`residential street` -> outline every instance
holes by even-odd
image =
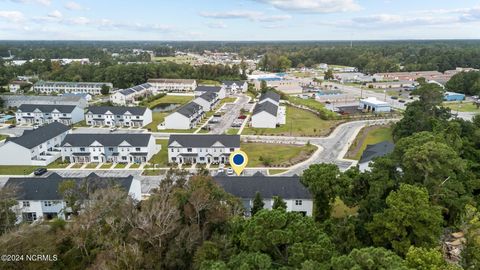
[[[239,115],[241,109],[249,102],[250,98],[246,95],[241,94],[243,95],[237,95],[238,98],[236,102],[232,104],[228,104],[226,105],[228,109],[225,110],[225,114],[222,116],[220,121],[218,124],[214,125],[213,129],[210,132],[210,134],[222,134],[231,127],[231,126],[234,121]]]

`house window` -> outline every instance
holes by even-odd
[[[35,212],[30,212],[32,213],[22,213],[22,217],[24,221],[31,222],[35,221],[36,219],[37,221],[37,217]]]
[[[200,161],[204,161],[205,159],[205,157],[200,157]]]
[[[187,152],[192,152],[192,148],[187,148]]]
[[[80,150],[82,152],[86,151],[85,150],[85,148],[81,147]]]
[[[111,147],[107,149],[110,151],[114,151],[115,150]]]
[[[234,148],[230,148],[230,152],[234,152]]]
[[[96,156],[93,157],[94,160],[98,160],[98,157]]]
[[[140,151],[142,149],[140,148],[135,148],[135,151]]]
[[[45,207],[49,207],[52,206],[52,201],[44,201],[44,205]]]
[[[30,202],[28,201],[23,201],[23,207],[30,207]]]
[[[302,200],[295,200],[295,205],[300,206],[304,203],[303,202]]]
[[[128,158],[126,156],[122,156],[122,160],[126,160]]]

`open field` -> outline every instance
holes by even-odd
[[[0,166],[0,175],[27,175],[32,173],[35,169],[39,168],[40,167],[32,166],[15,166],[4,165]]]
[[[256,128],[246,127],[242,133],[244,135],[272,135],[295,136],[326,136],[341,122],[336,120],[323,120],[313,113],[308,111],[296,108],[291,106],[287,106],[287,115],[286,124],[274,129],[264,128]]]
[[[324,115],[330,119],[334,119],[337,115],[337,114],[325,108],[324,104],[323,104],[319,102],[314,99],[304,99],[296,97],[291,96],[287,99],[291,102],[298,105],[302,105],[323,114]]]
[[[480,112],[480,108],[479,110],[476,105],[472,102],[445,102],[444,101],[443,106],[450,108],[452,111],[453,112]]]
[[[318,148],[312,145],[299,146],[295,145],[272,144],[260,143],[241,143],[241,150],[245,152],[248,156],[249,161],[247,167],[288,167],[309,158],[313,152]]]
[[[372,127],[366,127],[361,130],[357,136],[357,137],[350,147],[345,157],[349,159],[359,160],[362,154],[366,148],[368,144],[375,144],[386,140],[389,141],[393,141],[392,135],[392,131],[390,126],[374,126]]]

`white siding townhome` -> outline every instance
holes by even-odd
[[[286,109],[284,106],[280,106],[280,95],[272,91],[270,91],[261,95],[261,96],[253,111],[251,123],[251,126],[255,128],[275,128],[279,125],[286,123]]]
[[[190,79],[167,79],[159,78],[157,79],[150,79],[146,82],[150,84],[156,89],[157,92],[182,92],[180,93],[189,92],[193,92],[197,86],[197,84],[196,80]]]
[[[190,102],[182,106],[176,111],[169,115],[165,117],[165,122],[159,127],[165,129],[185,129],[185,130],[194,128],[201,120],[204,115],[204,111],[201,105],[194,102]]]
[[[24,131],[23,135],[19,137],[11,137],[7,138],[4,144],[0,148],[0,165],[16,165],[39,166],[45,166],[61,157],[61,149],[60,147],[63,140],[71,129],[67,126],[57,122],[55,122],[33,130],[28,130]]]
[[[248,83],[245,81],[222,81],[222,86],[225,87],[226,90],[228,94],[243,93],[247,92],[248,88]]]
[[[152,112],[150,109],[143,107],[124,107],[102,106],[97,107],[88,107],[85,116],[85,120],[86,124],[91,126],[130,127],[144,127],[152,122]]]
[[[8,87],[9,91],[13,93],[17,93],[21,88],[23,86],[28,86],[32,84],[31,82],[25,81],[14,81],[10,82]]]
[[[240,149],[240,135],[171,135],[168,144],[168,157],[169,163],[176,163],[181,164],[186,163],[191,164],[195,163],[206,164],[225,164],[229,162],[229,157],[231,153]]]
[[[156,153],[160,150],[155,143],[155,139],[151,134],[141,133],[119,134],[106,133],[102,134],[68,134],[62,142],[62,160],[71,163],[86,163],[91,162],[106,163],[145,163]]]
[[[92,173],[85,177],[78,178],[64,177],[54,173],[44,178],[34,177],[36,178],[9,178],[4,186],[15,190],[17,195],[16,199],[17,204],[11,208],[16,213],[17,223],[26,222],[33,222],[49,220],[56,218],[64,219],[68,220],[71,215],[71,210],[67,205],[62,195],[58,190],[62,182],[67,181],[74,181],[78,190],[88,188],[87,194],[111,187],[117,186],[128,192],[129,196],[138,201],[141,199],[141,185],[140,181],[132,176],[122,177],[102,177]],[[83,199],[89,200],[89,197]]]
[[[217,93],[219,99],[224,99],[226,96],[226,88],[223,86],[207,86],[199,85],[195,90],[195,96],[200,96],[205,93],[208,92],[212,92]]]
[[[205,93],[193,100],[194,103],[196,103],[202,107],[204,112],[210,111],[217,105],[220,100],[218,97],[217,93],[211,92],[207,92]]]
[[[245,210],[245,216],[251,216],[251,210],[256,193],[259,192],[263,200],[265,209],[272,209],[275,195],[281,198],[286,202],[287,212],[298,212],[307,216],[312,216],[313,208],[313,199],[307,188],[302,185],[298,176],[265,176],[259,172],[251,176],[234,176],[218,175],[213,178],[225,191],[241,199]]]
[[[147,83],[139,85],[126,89],[118,90],[110,96],[110,101],[115,104],[117,105],[121,105],[125,106],[130,105],[134,105],[138,103],[137,100],[140,97],[146,97],[152,94],[155,89],[151,84]]]
[[[55,122],[59,122],[66,125],[71,125],[81,121],[84,119],[84,113],[83,109],[77,106],[73,105],[58,105],[36,104],[23,104],[18,107],[16,114],[16,120],[18,124],[23,124],[32,125],[36,124],[41,125]]]
[[[87,93],[93,95],[100,95],[101,93],[102,86],[105,85],[112,89],[113,87],[112,83],[105,82],[65,82],[43,81],[37,81],[33,86],[33,90],[38,93],[50,94],[53,93]]]

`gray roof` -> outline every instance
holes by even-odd
[[[274,116],[277,116],[278,108],[278,106],[268,101],[261,103],[257,103],[253,111],[253,115],[255,115],[259,113],[264,111]]]
[[[245,84],[247,82],[245,81],[222,81],[222,84],[226,85],[228,87],[232,85],[233,84],[238,84],[236,85],[241,86]]]
[[[126,113],[126,112],[130,112],[132,115],[136,115],[140,116],[144,115],[144,114],[147,109],[148,108],[142,107],[135,107],[105,106],[100,106],[96,107],[88,107],[87,109],[87,113],[90,112],[94,114],[104,114],[109,111],[114,114],[117,115],[122,115]]]
[[[67,177],[64,178],[54,172],[46,178],[11,178],[6,182],[5,187],[11,187],[16,189],[17,200],[63,200],[62,196],[58,191],[59,184],[67,180],[72,180],[76,182],[79,187],[88,187],[89,193],[90,193],[98,189],[101,189],[117,185],[119,186],[128,192],[130,188],[133,178],[133,176],[123,177],[101,177],[93,173],[92,173],[86,177],[77,178]]]
[[[198,97],[201,98],[205,100],[210,102],[216,99],[217,97],[217,93],[213,92],[206,92],[204,93]]]
[[[281,101],[280,100],[280,95],[276,93],[273,91],[268,91],[264,93],[260,96],[260,101],[265,99],[268,98],[269,98],[277,102]]]
[[[223,87],[217,86],[209,86],[199,85],[195,90],[195,91],[204,92],[219,92],[222,88]]]
[[[263,198],[271,198],[274,196],[278,196],[284,199],[311,199],[311,195],[306,187],[300,182],[300,178],[296,175],[287,177],[283,176],[266,176],[260,173],[257,173],[252,176],[227,176],[223,175],[214,177],[214,180],[227,192],[237,197],[248,199],[251,199],[255,197],[256,192],[259,192]]]
[[[374,159],[375,158],[384,156],[392,152],[393,152],[395,146],[392,142],[386,141],[384,141],[379,143],[371,145],[368,145],[362,154],[361,159],[360,157],[359,163],[363,163],[368,162]]]
[[[55,110],[57,110],[61,113],[70,113],[77,107],[74,105],[59,105],[39,104],[23,104],[18,107],[18,111],[25,112],[33,112],[37,109],[44,113],[50,113]]]
[[[171,135],[169,139],[169,146],[175,141],[184,147],[206,147],[204,148],[210,147],[217,142],[219,142],[225,146],[225,147],[229,147],[236,148],[240,147],[240,135]]]
[[[62,143],[62,146],[68,144],[72,146],[82,147],[83,146],[89,146],[96,141],[104,146],[117,146],[126,141],[131,145],[135,147],[143,147],[148,146],[149,141],[152,135],[150,134],[116,134],[104,133],[102,134],[96,133],[94,134],[68,134]]]
[[[130,88],[119,90],[118,92],[124,95],[127,95],[138,92],[148,89],[152,87],[152,85],[148,83],[145,83],[140,85],[134,86]]]
[[[190,102],[178,108],[176,112],[177,112],[187,117],[190,117],[195,114],[203,108],[198,104],[194,102]]]
[[[54,122],[47,125],[40,127],[37,129],[29,131],[25,131],[22,136],[18,137],[10,137],[6,140],[15,143],[24,147],[28,149],[32,149],[32,148],[41,144],[59,135],[70,130],[71,129],[67,126],[58,122]]]

